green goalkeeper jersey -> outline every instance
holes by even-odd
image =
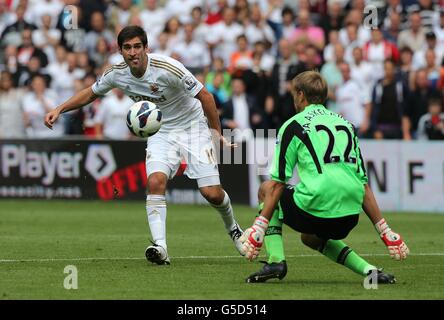
[[[335,218],[360,213],[364,195],[364,185],[368,182],[357,138],[352,125],[340,115],[331,111],[320,105],[309,105],[304,110],[286,121],[279,131],[271,171],[271,179],[285,184],[292,176],[296,164],[300,181],[295,187],[294,198],[295,203],[303,210],[315,216],[323,218]]]

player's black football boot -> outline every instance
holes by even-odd
[[[148,261],[160,265],[170,265],[170,260],[166,251],[163,247],[154,243],[150,246],[146,248],[145,255]]]
[[[394,284],[396,283],[396,279],[394,275],[389,274],[385,272],[384,272],[382,268],[378,269],[377,270],[377,283],[380,284]],[[372,283],[372,279],[370,276],[370,284]],[[372,271],[371,271],[367,274],[370,275]]]
[[[280,280],[284,278],[286,276],[287,272],[287,265],[285,259],[284,261],[277,263],[272,263],[262,262],[265,263],[265,264],[262,269],[257,272],[250,275],[246,280],[247,283],[258,283],[267,281],[269,279],[277,278]]]

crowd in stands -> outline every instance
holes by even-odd
[[[43,126],[44,114],[83,88],[91,86],[109,66],[122,62],[116,40],[118,32],[126,25],[139,25],[147,31],[150,52],[168,55],[180,61],[202,82],[215,98],[223,128],[236,129],[276,129],[295,113],[289,82],[298,74],[307,70],[319,70],[329,83],[327,107],[341,114],[354,125],[359,137],[380,139],[444,139],[443,91],[444,85],[444,0],[162,0],[0,0],[0,138],[49,138],[71,135],[116,139],[130,138],[124,122],[126,111],[133,102],[117,89],[80,110],[67,113],[52,131]]]

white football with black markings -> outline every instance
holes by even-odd
[[[162,122],[162,114],[158,107],[153,103],[149,101],[139,101],[131,106],[127,114],[126,122],[127,126],[131,133],[138,137],[145,138],[153,135],[158,132],[161,126]]]

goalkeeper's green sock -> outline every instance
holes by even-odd
[[[328,240],[323,247],[319,251],[333,261],[337,263],[341,264],[345,266],[356,273],[367,277],[369,271],[377,268],[366,261],[346,245],[343,241],[339,240]]]
[[[268,228],[265,235],[264,240],[265,245],[268,256],[267,262],[270,263],[276,262],[275,263],[281,262],[285,260],[285,256],[284,252],[282,234],[282,223],[279,219],[279,214],[278,210],[275,210],[272,217],[269,222]],[[263,203],[259,204],[259,209],[262,209]]]

